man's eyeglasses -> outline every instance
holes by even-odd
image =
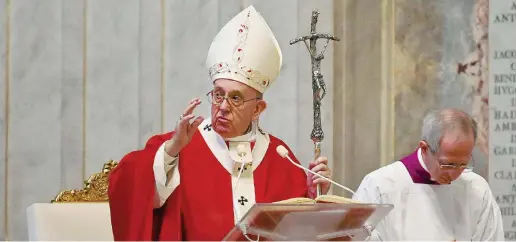
[[[213,91],[213,90],[207,93],[208,99],[208,101],[212,104],[219,106],[221,105],[223,101],[227,99],[227,100],[231,106],[235,107],[239,107],[243,105],[246,102],[254,100],[259,100],[262,98],[260,97],[256,97],[251,99],[245,100],[241,94],[241,93],[237,92],[226,95],[221,91]]]
[[[472,171],[474,167],[473,166],[465,165],[458,165],[444,164],[440,164],[440,161],[438,161],[439,165],[440,168],[444,170],[457,170],[455,169],[463,170],[463,172],[470,172]]]
[[[450,170],[448,171],[455,170],[463,170],[463,172],[472,172],[474,167],[469,165],[463,165],[445,164],[450,162],[444,162],[440,160],[435,156],[435,152],[431,149],[429,149],[429,150],[433,157],[439,165],[440,169],[445,170]],[[468,162],[469,163],[472,161]]]

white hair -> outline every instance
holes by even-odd
[[[466,134],[472,132],[474,139],[475,143],[477,139],[477,123],[471,116],[464,112],[456,109],[449,109],[436,110],[430,111],[425,117],[423,121],[421,139],[426,142],[430,147],[430,151],[434,153],[438,151],[440,147],[440,143],[445,133],[451,130],[459,130]]]

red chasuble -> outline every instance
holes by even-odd
[[[115,240],[206,240],[221,241],[234,226],[234,212],[233,208],[231,175],[213,154],[200,131],[197,131],[192,140],[180,153],[179,160],[180,184],[160,209],[153,208],[155,197],[155,181],[153,169],[153,164],[156,153],[162,144],[171,138],[174,133],[169,133],[155,136],[149,139],[144,149],[132,152],[126,155],[112,172],[109,178],[109,203],[111,211],[111,222]],[[296,197],[307,197],[307,178],[305,172],[279,156],[276,151],[277,145],[282,145],[288,148],[282,141],[268,134],[269,144],[262,160],[253,172],[256,203],[268,203]],[[294,160],[299,163],[292,154]]]

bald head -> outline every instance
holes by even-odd
[[[429,112],[425,117],[423,121],[422,134],[422,140],[426,141],[430,147],[432,152],[436,152],[439,150],[444,138],[454,137],[458,139],[465,138],[473,138],[473,143],[476,143],[477,133],[477,124],[471,116],[461,110],[449,108]]]

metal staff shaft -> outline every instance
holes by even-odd
[[[321,147],[320,149],[321,143],[322,142],[316,142],[314,143],[314,147],[315,155],[314,160],[316,160],[320,157],[321,151]],[[321,186],[319,183],[316,188],[317,193],[316,191],[317,196],[318,196],[322,195]]]

